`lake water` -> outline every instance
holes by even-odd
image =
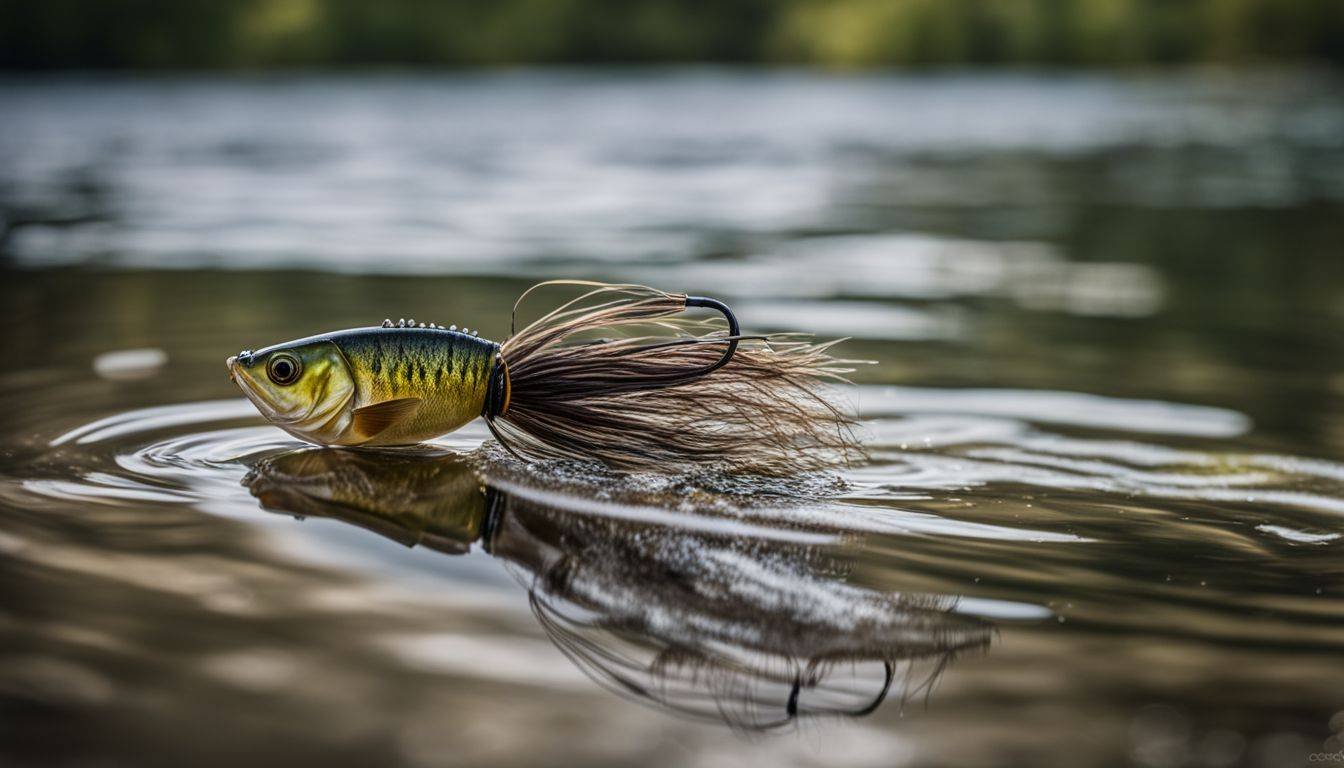
[[[0,287],[6,364],[0,372],[0,755],[16,765],[427,765],[1286,766],[1318,762],[1344,746],[1344,81],[1316,72],[1202,72],[1171,75],[830,75],[657,69],[639,73],[521,72],[474,74],[0,81]],[[227,379],[222,360],[240,348],[408,315],[504,336],[513,299],[534,281],[557,277],[634,281],[726,299],[749,329],[850,337],[842,352],[878,362],[857,371],[852,391],[871,461],[839,474],[767,480],[714,474],[624,476],[576,464],[522,464],[500,454],[479,422],[419,451],[370,454],[308,449],[263,422]]]

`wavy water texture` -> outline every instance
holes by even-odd
[[[481,453],[487,433],[479,422],[427,450],[483,456],[486,482],[511,497],[571,513],[708,535],[815,545],[868,541],[870,546],[940,549],[956,541],[939,570],[973,586],[987,561],[965,556],[982,541],[995,560],[1041,563],[1059,558],[1087,578],[1106,580],[1111,565],[1098,551],[1130,534],[1129,525],[1157,526],[1165,546],[1224,547],[1232,557],[1239,551],[1333,542],[1344,528],[1344,465],[1293,456],[1183,449],[1128,438],[1123,433],[1206,438],[1241,434],[1249,425],[1243,415],[1221,409],[1050,392],[937,390],[885,387],[860,391],[867,445],[875,460],[837,477],[782,479],[616,473],[579,463],[551,462],[522,466],[493,446]],[[181,504],[240,519],[255,519],[256,503],[239,484],[250,465],[302,446],[275,428],[218,426],[253,417],[242,399],[135,410],[94,421],[51,438],[66,471],[59,479],[36,472],[18,482],[26,494],[113,506],[132,501]],[[1058,508],[1074,495],[1086,495],[1088,512]],[[1093,432],[1108,427],[1112,430],[1090,438],[1051,431],[1060,428]],[[1042,604],[1039,597],[1020,593],[993,599]],[[1279,518],[1266,518],[1269,508],[1282,510]]]
[[[997,632],[1037,635],[1042,624],[1200,645],[1218,658],[1249,642],[1276,642],[1303,650],[1344,648],[1337,596],[1320,594],[1343,522],[1344,466],[1318,459],[1166,444],[1176,437],[1226,442],[1247,429],[1246,417],[1228,410],[1072,394],[880,388],[859,392],[872,462],[842,475],[786,479],[701,475],[622,474],[572,461],[522,465],[494,445],[479,422],[433,446],[357,460],[360,466],[468,461],[521,522],[492,538],[503,572],[477,549],[458,566],[450,558],[418,563],[366,533],[266,514],[244,484],[275,461],[329,452],[303,446],[273,427],[259,426],[244,400],[207,401],[126,411],[62,431],[0,486],[5,505],[63,517],[62,508],[154,533],[162,548],[175,538],[199,547],[175,508],[243,524],[248,533],[238,571],[172,550],[110,553],[105,544],[62,543],[12,525],[1,542],[11,563],[199,604],[217,616],[281,616],[345,628],[328,653],[347,653],[347,643],[376,651],[378,675],[449,681],[579,700],[606,690],[660,712],[752,730],[867,714],[888,699],[894,711],[929,696],[966,696],[967,682],[942,683],[968,652],[993,654]],[[228,648],[193,662],[197,673],[229,690],[272,692],[284,684],[332,707],[331,694],[312,690],[310,662],[282,646]],[[76,666],[24,665],[0,665],[0,682],[38,675],[63,696],[112,697],[118,685]],[[35,631],[44,642],[121,643],[95,617]],[[441,549],[422,535],[402,536],[340,508],[319,508],[293,508],[295,516],[334,515],[404,543]],[[533,509],[567,522],[556,544],[503,544],[523,534],[552,541]],[[393,477],[360,481],[374,499],[408,499]],[[510,595],[513,582],[532,593],[531,616]],[[1274,621],[1245,623],[1240,616],[1273,605]],[[570,548],[559,561],[526,553],[558,545]],[[377,686],[375,679],[346,675],[338,685]],[[1228,562],[1258,562],[1258,571],[1230,572]],[[341,581],[316,576],[335,567]],[[448,497],[419,494],[431,506]]]

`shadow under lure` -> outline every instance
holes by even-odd
[[[828,343],[813,343],[792,337],[743,336],[729,307],[713,299],[667,293],[643,286],[554,281],[528,289],[513,310],[535,289],[550,285],[579,285],[589,289],[499,343],[480,338],[474,332],[411,320],[321,334],[231,356],[227,362],[230,376],[266,418],[295,437],[320,445],[375,446],[414,444],[451,432],[480,415],[503,446],[524,457],[595,459],[619,469],[662,469],[679,465],[715,463],[767,472],[816,469],[843,463],[858,455],[851,416],[834,402],[830,383],[843,383],[849,361],[831,357]],[[692,320],[681,315],[695,307],[717,310],[727,322]]]

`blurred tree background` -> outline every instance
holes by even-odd
[[[493,0],[0,0],[0,67],[11,69],[94,68],[174,69],[369,66],[487,66],[521,64],[706,62],[816,65],[839,68],[960,64],[986,65],[1109,66],[1214,63],[1316,62],[1344,65],[1344,0]]]

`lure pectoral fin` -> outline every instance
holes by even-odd
[[[392,427],[414,416],[424,400],[417,397],[407,397],[388,400],[354,409],[352,413],[352,430],[357,439],[363,441],[370,440]]]

